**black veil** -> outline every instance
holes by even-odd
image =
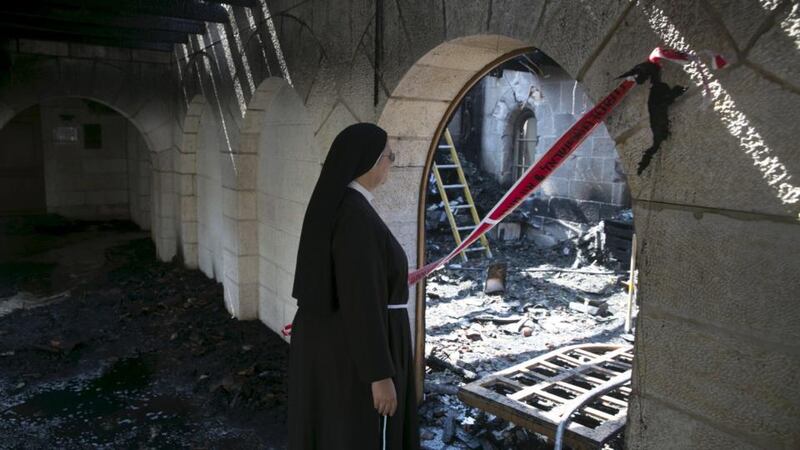
[[[373,123],[358,123],[349,126],[339,133],[334,140],[323,164],[320,175],[306,210],[302,227],[297,257],[292,295],[298,302],[298,306],[307,311],[319,313],[332,313],[335,306],[332,299],[334,291],[332,267],[331,244],[335,215],[346,188],[351,181],[367,172],[376,164],[387,142],[387,132]]]

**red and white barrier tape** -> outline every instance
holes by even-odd
[[[630,76],[622,82],[618,87],[580,118],[551,148],[535,165],[528,169],[473,231],[459,246],[442,259],[432,262],[408,275],[408,285],[414,284],[467,248],[517,207],[529,195],[574,151],[592,130],[616,107],[635,84]],[[700,59],[697,55],[670,49],[656,47],[648,57],[649,62],[660,65],[662,59],[682,64]],[[729,62],[719,54],[708,52],[711,57],[713,69],[724,68]]]
[[[696,54],[666,48],[656,47],[649,56],[649,61],[660,66],[661,61],[664,60],[683,65],[702,59]],[[725,68],[729,64],[728,60],[721,55],[708,50],[702,50],[701,52],[709,56],[711,68],[715,70]],[[704,72],[700,69],[699,73],[703,89],[703,96],[702,107],[706,108],[709,104],[712,97],[710,82]]]
[[[408,284],[413,285],[444,264],[472,244],[514,210],[554,171],[572,154],[583,141],[610,113],[623,99],[636,84],[634,77],[627,77],[610,93],[568,129],[537,163],[529,168],[501,199],[465,240],[445,257],[424,266],[408,275]],[[683,64],[698,60],[698,55],[658,47],[650,53],[648,61],[660,65],[661,59]],[[711,59],[711,64],[714,69],[720,69],[728,65],[727,60],[720,55],[709,52]],[[283,336],[290,336],[292,324],[286,324],[282,330]]]
[[[680,64],[685,64],[694,61],[700,60],[699,56],[695,54],[666,48],[656,47],[651,53],[647,59],[651,62],[660,65],[661,60],[671,61]],[[712,68],[716,70],[721,69],[727,66],[728,62],[722,55],[714,53],[708,50],[703,50],[703,53],[707,54],[710,58]]]
[[[515,209],[556,169],[561,165],[572,152],[579,146],[592,130],[596,128],[620,102],[636,84],[632,77],[628,77],[619,84],[615,89],[570,127],[536,164],[530,167],[526,171],[463,242],[446,256],[423,267],[409,274],[408,279],[409,286],[414,284],[451,259],[463,250],[468,247]]]

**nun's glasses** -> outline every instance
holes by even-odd
[[[388,153],[390,154],[382,154],[381,157],[386,157],[391,161],[389,162],[394,162],[395,160],[395,153],[393,152]]]

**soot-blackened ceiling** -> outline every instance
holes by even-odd
[[[31,0],[0,1],[0,38],[22,38],[47,40],[170,52],[174,44],[187,43],[190,34],[203,34],[206,29],[206,22],[223,23],[228,22],[228,13],[222,5],[253,7],[259,6],[258,0]]]

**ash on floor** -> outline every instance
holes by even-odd
[[[0,448],[196,448],[285,449],[287,343],[258,321],[236,321],[224,310],[222,286],[196,270],[185,269],[180,262],[158,262],[150,237],[128,222],[76,222],[53,216],[0,220],[0,241],[12,244],[0,247],[0,437]]]
[[[553,447],[544,437],[477,409],[463,404],[456,396],[458,386],[566,345],[595,342],[623,343],[624,326],[628,297],[625,272],[597,264],[574,268],[577,255],[572,241],[542,250],[530,241],[518,240],[509,242],[492,242],[493,260],[475,259],[462,264],[456,257],[451,264],[429,276],[426,283],[426,396],[421,408],[423,447],[429,449],[544,449]],[[483,292],[486,266],[499,262],[507,263],[506,289],[502,295],[488,295]],[[444,255],[452,246],[452,236],[440,232],[427,239],[430,260]],[[602,305],[596,315],[574,309],[576,304]],[[606,446],[617,448],[623,444],[620,436]],[[619,269],[622,264],[608,264]]]

